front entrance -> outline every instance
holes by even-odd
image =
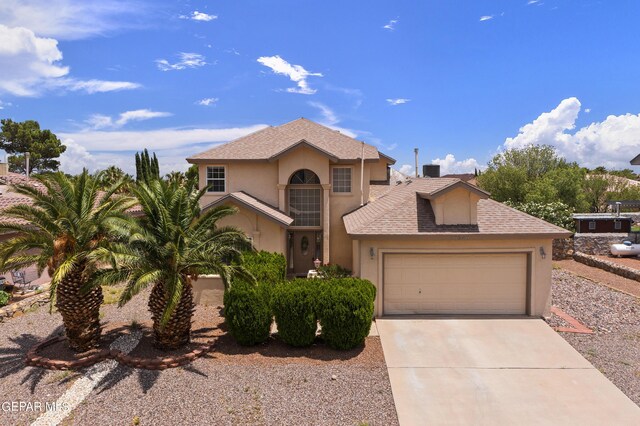
[[[289,233],[289,272],[297,276],[306,276],[309,270],[314,269],[313,261],[317,258],[321,258],[322,248],[322,231],[293,231]]]

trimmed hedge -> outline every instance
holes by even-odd
[[[0,289],[0,307],[7,305],[9,301],[11,296],[8,292],[2,291]]]
[[[230,334],[236,339],[239,344],[248,346],[258,344],[263,342],[269,338],[272,319],[272,314],[269,302],[269,294],[268,287],[264,285],[253,285],[242,282],[237,282],[224,292],[224,309],[225,321],[229,329]]]
[[[247,252],[243,253],[243,264],[252,274],[260,285],[261,283],[274,285],[277,283],[285,281],[286,277],[286,260],[283,254],[277,253],[273,253],[264,251],[258,252]]]
[[[319,289],[317,296],[316,310],[322,329],[322,336],[328,345],[336,349],[346,350],[354,348],[362,344],[369,333],[373,317],[376,288],[370,281],[356,278],[342,278],[338,279],[319,280]]]
[[[277,325],[279,338],[291,346],[302,347],[311,345],[315,339],[317,327],[316,303],[318,284],[317,280],[298,279],[291,281],[277,284],[272,293],[272,307]]]

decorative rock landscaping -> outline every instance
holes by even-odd
[[[594,256],[578,252],[576,252],[573,257],[578,262],[585,264],[589,266],[596,267],[615,274],[633,280],[640,281],[640,270],[635,269],[618,263]]]
[[[34,308],[45,305],[49,302],[49,296],[48,292],[38,294],[34,293],[34,295],[18,302],[8,305],[0,309],[0,323],[17,315]]]

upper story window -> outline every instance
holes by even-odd
[[[224,166],[208,166],[207,169],[206,181],[208,188],[208,192],[226,192],[226,171]]]
[[[334,193],[351,193],[352,189],[352,167],[334,167],[332,170],[332,188]]]
[[[310,170],[306,169],[301,169],[296,172],[292,175],[290,179],[289,184],[320,184],[320,180],[316,174]]]

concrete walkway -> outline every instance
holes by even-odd
[[[640,409],[544,322],[538,319],[377,319],[377,328],[380,334],[400,425],[542,425],[546,424],[579,425],[621,425],[640,424]]]

